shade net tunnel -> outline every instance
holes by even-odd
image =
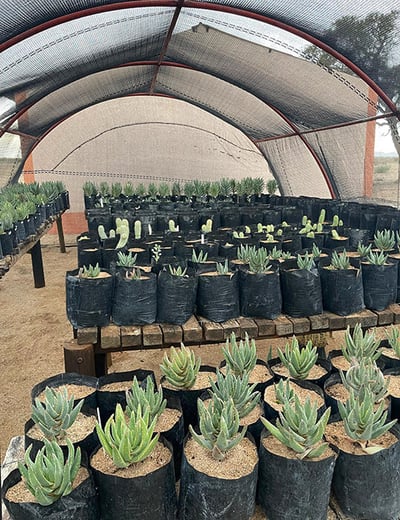
[[[142,0],[113,2],[105,0],[0,0],[0,186],[15,182],[32,172],[37,180],[61,179],[72,192],[86,180],[187,180],[194,177],[210,180],[223,176],[269,175],[277,180],[281,194],[360,200],[372,195],[375,133],[383,123],[397,153],[400,148],[398,103],[400,90],[400,13],[397,0],[362,0],[311,3],[307,0],[175,0]]]

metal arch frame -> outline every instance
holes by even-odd
[[[152,83],[154,85],[160,65],[162,61],[163,52],[165,53],[181,10],[183,7],[187,8],[200,9],[223,12],[257,20],[280,28],[290,33],[294,34],[319,47],[342,62],[369,85],[372,90],[383,100],[397,118],[400,119],[400,114],[395,105],[380,87],[364,72],[346,57],[320,40],[300,29],[275,19],[253,12],[224,5],[186,0],[128,0],[130,1],[110,4],[94,7],[68,14],[48,21],[18,35],[0,45],[0,52],[25,39],[46,29],[68,21],[99,13],[129,8],[162,6],[167,7],[175,7],[175,12],[167,34]],[[293,129],[295,133],[305,144],[316,161],[324,176],[332,196],[336,196],[329,174],[313,149],[293,124],[287,121]],[[6,129],[22,115],[19,111],[7,125]],[[0,136],[3,135],[6,130],[2,130]]]
[[[337,197],[339,194],[333,179],[330,178],[318,156],[306,139],[296,127],[279,109],[263,100],[256,98],[273,111],[293,130],[292,134],[281,136],[284,137],[299,137],[309,152],[320,169],[332,197]],[[147,65],[156,65],[157,69],[153,78],[152,83],[154,88],[153,82],[161,66],[175,67],[184,68],[205,74],[210,75],[210,73],[203,71],[178,63],[154,61],[147,61],[143,62],[133,62],[112,67],[115,69],[123,67]],[[34,140],[30,149],[31,153],[41,141],[55,128],[81,110],[90,106],[93,106],[98,103],[95,103],[71,112],[50,127],[43,135],[38,137],[28,136]],[[219,116],[224,121],[240,130],[259,150],[262,155],[267,159],[263,151],[258,144],[267,140],[265,139],[252,139],[243,129],[224,118]],[[152,91],[132,94],[127,94],[121,97],[148,96],[152,96],[168,97],[174,99],[181,99],[177,97],[154,93],[153,88]],[[23,109],[19,115],[16,115],[6,124],[11,126],[19,117],[42,99],[46,98],[46,95]],[[217,77],[219,79],[233,85],[225,79]],[[204,110],[208,111],[200,105],[195,105]],[[12,179],[13,180],[18,176],[18,172]],[[271,140],[280,137],[270,137]],[[113,69],[103,69],[107,71]],[[6,128],[3,133],[8,131]],[[99,101],[100,103],[107,100]],[[190,102],[183,99],[186,102]]]

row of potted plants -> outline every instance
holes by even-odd
[[[62,182],[53,182],[49,181],[40,184],[36,183],[26,184],[18,183],[7,186],[0,190],[0,258],[14,254],[18,247],[35,234],[42,225],[61,212],[69,208],[69,196]]]
[[[236,192],[222,189],[227,195],[210,196],[209,184],[196,181],[199,193],[207,193],[207,195],[193,196],[168,196],[163,193],[168,190],[168,184],[163,183],[164,189],[160,190],[154,185],[149,196],[140,190],[141,195],[121,195],[114,197],[109,193],[113,190],[106,184],[102,190],[92,184],[89,191],[96,194],[91,196],[93,204],[85,198],[86,204],[97,206],[86,210],[89,229],[95,231],[99,224],[104,225],[107,231],[112,226],[114,217],[126,218],[132,223],[138,218],[142,223],[147,236],[149,223],[154,232],[164,232],[168,227],[168,220],[172,218],[181,231],[198,231],[208,218],[213,220],[213,228],[224,227],[235,227],[241,225],[271,224],[276,225],[284,221],[300,229],[306,225],[301,221],[306,216],[313,224],[318,222],[322,212],[326,214],[326,221],[331,222],[336,215],[347,228],[368,230],[371,238],[374,232],[385,228],[399,229],[400,225],[399,211],[395,207],[337,200],[300,197],[279,196],[261,193],[260,189],[248,190],[259,194],[237,196]],[[262,179],[243,179],[243,185],[254,183],[263,184]],[[228,187],[232,181],[223,178],[219,183],[212,183],[213,186],[224,185]],[[129,193],[136,187],[129,183]],[[119,183],[117,192],[124,188]],[[162,196],[156,194],[162,192]]]
[[[178,181],[171,183],[163,182],[159,183],[151,182],[146,185],[142,183],[135,184],[128,182],[123,185],[119,182],[112,183],[102,182],[97,185],[89,180],[83,186],[85,208],[102,207],[110,205],[115,208],[121,208],[124,204],[128,206],[135,202],[144,201],[189,200],[195,197],[205,202],[218,199],[227,199],[233,197],[261,197],[265,186],[269,194],[273,194],[277,189],[277,182],[272,179],[265,184],[263,177],[254,178],[249,177],[239,180],[223,178],[219,181],[207,181],[195,180],[182,183]]]
[[[396,478],[400,466],[400,446],[397,419],[389,420],[387,400],[389,385],[376,363],[380,353],[379,344],[370,330],[364,333],[358,325],[354,331],[347,330],[342,352],[350,358],[350,367],[340,375],[349,395],[338,406],[338,417],[332,417],[331,409],[318,403],[322,389],[306,383],[317,350],[310,342],[301,348],[293,339],[278,356],[289,372],[276,383],[257,357],[255,342],[248,339],[238,342],[233,334],[223,349],[224,360],[218,370],[203,366],[191,350],[183,346],[165,353],[160,368],[162,375],[158,388],[152,375],[136,372],[138,378],[121,374],[111,374],[92,386],[99,396],[103,393],[112,395],[114,408],[105,414],[99,399],[100,418],[92,429],[96,434],[96,445],[87,453],[85,448],[73,445],[70,439],[71,427],[85,405],[66,395],[65,385],[75,391],[66,374],[42,383],[43,395],[34,398],[32,416],[42,435],[42,445],[33,456],[34,448],[28,446],[24,459],[4,483],[2,495],[13,518],[49,518],[56,520],[73,514],[75,518],[128,519],[251,519],[257,501],[270,520],[326,519],[330,495],[334,495],[344,513],[356,519],[373,520],[391,520],[397,517],[400,507]],[[171,407],[177,425],[160,435],[161,416]],[[76,488],[74,483],[86,454],[88,459]],[[277,412],[274,417],[264,412],[268,399]],[[175,480],[181,480],[177,498]],[[118,385],[125,376],[125,385]]]
[[[398,254],[387,255],[395,241],[393,232],[376,232],[374,244],[376,249],[361,244],[351,257],[346,251],[323,253],[314,245],[311,253],[303,252],[294,256],[272,247],[239,246],[236,259],[210,259],[201,247],[192,247],[192,259],[175,257],[163,258],[161,245],[155,241],[152,249],[153,265],[138,262],[139,248],[128,248],[126,254],[120,248],[112,249],[116,256],[116,264],[110,269],[101,269],[99,264],[81,267],[66,274],[66,300],[67,316],[74,328],[107,325],[111,319],[118,325],[139,325],[157,322],[164,323],[183,324],[195,313],[213,322],[222,322],[242,316],[274,319],[283,313],[293,317],[303,317],[320,314],[325,310],[341,315],[350,315],[363,309],[382,310],[398,300]],[[98,254],[98,248],[83,249],[90,255]]]

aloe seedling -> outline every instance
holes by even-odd
[[[390,251],[394,249],[396,243],[395,234],[393,230],[385,229],[381,231],[376,231],[374,238],[374,243],[375,247],[382,251]]]
[[[312,255],[311,257],[307,252],[303,257],[300,255],[297,256],[297,264],[299,269],[304,269],[309,271],[315,267],[315,266]]]
[[[284,352],[278,347],[278,353],[282,364],[288,369],[290,376],[295,379],[300,379],[302,380],[307,379],[310,371],[315,364],[318,357],[317,348],[312,345],[312,341],[310,339],[304,348],[300,348],[297,338],[293,335],[291,342],[292,343],[286,342]]]
[[[312,255],[314,259],[319,258],[320,258],[322,252],[321,251],[315,243],[313,243],[312,250]]]
[[[284,445],[297,453],[300,459],[309,458],[315,458],[321,456],[328,447],[328,443],[323,442],[323,437],[330,415],[330,407],[326,410],[318,421],[318,408],[316,402],[312,403],[308,396],[303,406],[297,395],[295,395],[293,401],[286,400],[280,413],[275,425],[261,416],[261,420],[268,431],[278,440]]]
[[[139,383],[135,375],[133,379],[132,385],[130,390],[126,391],[126,414],[130,417],[131,413],[135,411],[141,406],[141,410],[149,409],[149,417],[150,421],[160,416],[166,408],[167,402],[163,397],[163,391],[161,385],[157,390],[150,375],[147,377],[143,388]]]
[[[251,272],[256,273],[265,273],[269,271],[272,267],[269,263],[268,251],[263,248],[259,248],[261,249],[256,250],[250,255],[249,260],[249,268]]]
[[[172,267],[174,266],[169,265],[169,271],[172,276],[182,277],[186,276],[187,268],[182,268],[182,266]]]
[[[117,260],[116,265],[119,267],[124,267],[131,268],[135,266],[136,264],[137,258],[137,254],[132,255],[132,254],[131,250],[128,254],[126,254],[121,251],[119,251],[117,255]]]
[[[275,246],[274,246],[272,250],[270,251],[269,252],[269,258],[272,260],[280,260],[278,259],[282,258],[282,251]]]
[[[375,453],[384,448],[377,446],[369,445],[370,441],[374,440],[388,431],[397,421],[396,419],[386,423],[388,413],[385,409],[385,404],[382,400],[377,409],[374,402],[374,398],[371,391],[367,389],[360,399],[351,388],[349,399],[344,403],[338,401],[338,407],[340,415],[343,421],[346,433],[352,440],[357,441],[366,453]]]
[[[393,325],[392,324],[390,328],[385,330],[385,333],[388,340],[390,346],[393,350],[398,358],[400,358],[400,332],[398,328],[397,328]]]
[[[101,270],[98,263],[94,266],[93,267],[90,263],[89,266],[83,266],[83,267],[79,269],[78,276],[81,278],[95,278],[99,276]]]
[[[376,252],[371,250],[367,256],[365,258],[368,263],[375,265],[383,265],[386,263],[387,257],[383,250],[379,252]]]
[[[124,186],[123,188],[123,192],[126,197],[132,197],[135,193],[135,189],[132,183],[128,181]]]
[[[71,493],[73,484],[79,470],[81,461],[81,452],[79,446],[76,451],[71,441],[67,439],[68,454],[65,462],[63,451],[57,442],[44,439],[44,446],[37,452],[34,462],[29,455],[34,445],[30,445],[26,450],[23,461],[18,462],[18,467],[25,485],[41,506],[49,506],[60,498]]]
[[[247,243],[246,245],[240,244],[240,245],[237,249],[237,259],[245,263],[248,263],[251,256],[255,251],[256,250],[255,246],[249,246]]]
[[[226,402],[214,396],[206,407],[202,400],[198,398],[198,409],[200,434],[196,433],[191,425],[189,425],[189,430],[194,440],[203,447],[211,452],[213,458],[217,460],[223,460],[229,451],[237,445],[244,437],[248,427],[244,427],[239,433],[240,424],[238,412],[231,398]]]
[[[366,358],[372,361],[376,361],[381,354],[381,350],[379,348],[379,342],[376,338],[373,330],[364,332],[366,333],[364,334],[360,323],[357,323],[354,328],[353,333],[351,333],[350,326],[348,326],[345,335],[345,342],[342,346],[343,355],[348,362],[352,363],[354,360],[359,361],[364,358]]]
[[[227,260],[226,258],[224,263],[221,263],[217,262],[216,267],[216,269],[219,275],[224,275],[229,274],[229,265],[228,258]]]
[[[132,280],[137,280],[141,279],[142,274],[141,269],[137,268],[135,268],[131,270],[133,271],[127,271],[125,276],[126,276],[127,279]]]
[[[248,415],[260,402],[260,392],[254,390],[257,384],[257,382],[249,386],[249,377],[247,373],[240,377],[235,375],[228,369],[225,376],[218,370],[216,382],[210,379],[211,388],[209,391],[211,397],[215,396],[225,402],[231,398],[239,414],[239,418],[242,418]]]
[[[294,389],[290,385],[290,379],[283,380],[285,379],[280,379],[278,383],[274,385],[276,401],[279,404],[283,404],[287,401],[291,401],[294,399],[295,393]]]
[[[118,402],[115,413],[106,421],[104,429],[97,422],[96,430],[100,443],[117,468],[125,468],[135,463],[141,462],[151,454],[155,447],[159,437],[159,433],[153,436],[156,423],[156,417],[151,422],[149,409],[142,410],[140,404],[135,411],[132,411],[128,421],[127,421],[121,406]]]
[[[367,245],[365,245],[360,242],[359,242],[357,246],[357,251],[361,258],[364,258],[368,256],[371,250],[371,244]]]
[[[238,345],[235,333],[232,331],[230,338],[227,338],[225,347],[222,347],[223,355],[226,361],[226,366],[237,376],[242,376],[251,372],[255,367],[257,359],[256,345],[254,339],[249,340],[248,334],[246,333],[244,341],[241,339]]]
[[[331,263],[330,266],[334,269],[339,270],[348,269],[351,267],[350,260],[347,256],[345,248],[342,253],[338,253],[337,251],[333,251],[331,259]]]
[[[201,250],[196,255],[196,251],[194,249],[192,252],[192,257],[191,259],[193,263],[203,263],[207,261],[208,253]]]
[[[199,357],[196,361],[194,352],[187,347],[186,348],[182,342],[179,349],[172,347],[170,349],[170,356],[166,353],[164,354],[162,362],[160,366],[161,373],[165,376],[167,382],[176,388],[189,389],[194,385],[199,370],[201,361]]]
[[[362,359],[353,364],[345,374],[340,370],[340,376],[343,384],[348,391],[352,390],[357,397],[362,400],[365,393],[366,389],[370,391],[373,397],[374,403],[378,403],[385,399],[388,394],[389,379],[385,379],[384,375],[375,362],[365,358]]]
[[[32,419],[41,430],[47,439],[59,441],[65,438],[68,430],[75,421],[82,407],[84,401],[82,400],[74,407],[74,396],[68,398],[67,389],[64,387],[60,389],[56,390],[50,387],[46,387],[44,394],[44,402],[40,402],[39,398],[35,398],[32,408]]]

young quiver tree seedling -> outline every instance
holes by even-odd
[[[308,341],[305,347],[300,348],[297,338],[293,335],[291,342],[287,342],[283,351],[278,347],[278,354],[281,362],[287,369],[291,378],[303,380],[307,378],[311,370],[316,363],[318,358],[317,347],[313,346],[312,341]]]
[[[276,401],[276,403],[280,404],[284,404],[286,401],[290,402],[294,399],[295,395],[295,391],[290,385],[290,379],[283,380],[285,379],[280,379],[274,386]]]
[[[160,416],[166,408],[167,402],[163,397],[163,391],[161,385],[157,390],[152,379],[149,375],[142,386],[139,383],[135,375],[134,376],[131,389],[126,392],[126,414],[130,417],[131,413],[137,411],[139,407],[143,410],[148,409],[149,411],[150,421]]]
[[[398,421],[396,419],[386,423],[388,413],[385,409],[385,404],[382,400],[376,408],[374,401],[374,397],[370,389],[366,389],[361,397],[356,395],[355,391],[351,388],[349,399],[344,403],[338,400],[338,410],[343,421],[346,434],[354,441],[358,443],[365,452],[370,454],[375,453],[383,449],[381,446],[375,446],[370,442],[387,432]]]
[[[47,386],[44,393],[44,402],[40,402],[39,398],[35,398],[32,408],[32,419],[42,431],[46,439],[59,442],[65,439],[68,430],[75,421],[82,407],[84,401],[82,400],[74,407],[74,396],[68,398],[67,389],[63,387],[57,390]]]
[[[71,441],[67,439],[68,454],[64,462],[65,454],[57,442],[44,439],[44,445],[38,452],[34,460],[31,459],[30,454],[33,446],[31,444],[26,450],[23,461],[18,462],[18,467],[25,485],[36,499],[39,504],[43,506],[48,506],[57,501],[60,497],[68,495],[73,490],[73,483],[79,470],[81,461],[81,452],[79,446],[76,451]]]
[[[143,461],[151,454],[157,443],[159,434],[153,436],[157,418],[150,419],[150,410],[146,407],[143,411],[140,404],[136,410],[132,411],[128,421],[119,402],[114,413],[106,422],[104,430],[98,422],[96,428],[100,443],[117,468],[126,468],[133,464]]]
[[[233,331],[229,339],[227,338],[225,346],[222,347],[223,355],[226,361],[226,366],[231,370],[234,375],[242,377],[246,374],[249,374],[255,367],[257,360],[256,344],[254,339],[250,340],[247,333],[244,340],[240,340],[237,344],[236,336]]]
[[[196,359],[193,351],[182,343],[180,348],[171,347],[169,356],[165,353],[160,367],[161,373],[164,375],[167,382],[174,387],[180,389],[190,389],[194,384],[200,368],[201,358]]]
[[[328,447],[328,443],[323,442],[323,437],[330,415],[330,407],[326,410],[318,421],[318,407],[308,396],[303,406],[296,394],[292,401],[286,400],[280,413],[275,425],[261,416],[261,420],[267,430],[284,445],[294,451],[300,459],[309,458],[315,458],[321,456]]]
[[[239,418],[241,419],[249,414],[260,402],[260,392],[254,390],[257,384],[249,385],[249,377],[247,373],[242,376],[236,376],[228,369],[226,375],[217,370],[217,379],[215,383],[210,377],[211,389],[208,391],[211,397],[215,396],[225,402],[231,398],[239,414]]]
[[[214,395],[211,400],[206,406],[201,399],[198,399],[198,406],[199,426],[200,434],[197,434],[191,425],[189,425],[189,430],[194,440],[203,447],[211,452],[213,458],[220,461],[224,459],[229,450],[235,447],[244,437],[248,428],[246,426],[239,432],[240,425],[238,412],[231,398],[227,401],[223,401]]]
[[[96,278],[100,275],[101,270],[98,263],[94,266],[93,267],[90,263],[89,266],[83,266],[83,267],[79,269],[78,276],[80,278]]]
[[[370,360],[367,358],[363,358],[360,360],[354,362],[346,373],[345,375],[342,370],[339,370],[340,375],[343,385],[350,393],[351,389],[357,397],[362,401],[364,395],[367,390],[371,392],[375,404],[379,403],[387,397],[390,378],[385,379],[384,375],[375,362]]]

